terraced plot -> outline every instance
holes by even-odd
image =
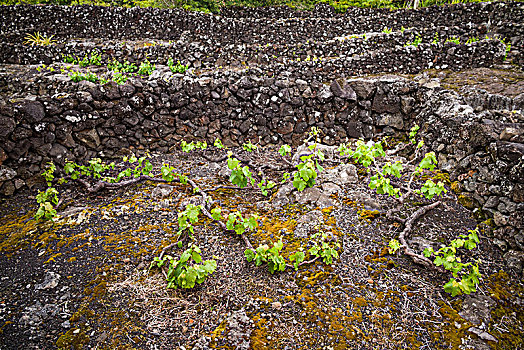
[[[524,76],[522,69],[524,6],[519,2],[466,4],[401,11],[355,9],[338,15],[328,6],[319,6],[312,12],[297,12],[288,8],[224,9],[219,16],[174,10],[44,6],[0,6],[0,306],[0,349],[407,349],[517,349],[523,347],[524,175]],[[474,249],[458,254],[460,262],[478,265],[482,278],[473,293],[452,296],[442,287],[453,275],[422,256],[425,247],[436,250],[476,228],[481,242]],[[217,269],[193,288],[166,289],[172,272],[166,266],[149,269],[155,257],[180,257],[191,243],[200,247],[203,260],[214,259]],[[59,215],[53,222],[36,221],[36,195],[47,187],[41,174],[51,161],[57,166],[51,186],[59,191],[59,202],[48,202]],[[69,183],[58,183],[69,160],[84,165],[96,158],[117,163],[102,180],[86,176],[101,164],[94,162],[76,181],[69,170]],[[281,243],[280,258],[257,265],[245,256]],[[372,140],[365,146],[385,149],[367,166],[357,139]],[[127,176],[128,186],[110,185],[110,178],[130,167],[141,171]],[[426,167],[417,175],[410,175],[430,151],[439,168]],[[434,197],[418,194],[412,190],[433,191],[427,180],[447,190]],[[207,149],[184,152],[190,141],[207,141]],[[199,206],[197,219],[189,230],[182,218]],[[149,157],[151,169],[140,168],[132,155]],[[294,268],[292,255],[303,251],[305,261]],[[400,240],[400,251],[391,251],[391,239]],[[288,154],[278,152],[283,143],[292,146]],[[403,163],[398,178],[390,166]],[[216,147],[217,138],[228,148]],[[387,166],[389,173],[376,174]]]

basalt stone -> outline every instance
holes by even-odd
[[[371,98],[374,93],[376,89],[376,85],[375,83],[371,81],[361,80],[357,80],[355,81],[351,81],[348,83],[356,93],[360,99],[367,100]]]
[[[402,113],[406,114],[406,115],[411,113],[413,110],[415,103],[415,99],[411,97],[402,96],[401,99],[401,107]]]
[[[135,93],[136,89],[133,85],[129,84],[124,84],[119,86],[119,91],[122,97],[131,97]]]
[[[11,168],[8,167],[3,165],[0,165],[0,183],[13,179],[17,174],[16,171]]]
[[[78,110],[85,113],[88,113],[93,111],[93,107],[92,107],[87,103],[82,103],[77,106]]]
[[[342,87],[338,80],[334,80],[330,86],[331,91],[332,91],[335,96],[345,100],[352,101],[356,101],[357,99],[357,95],[353,89],[348,85],[346,85]]]
[[[67,148],[60,144],[56,143],[54,144],[53,144],[49,152],[49,155],[54,158],[58,160],[65,160],[66,157],[69,152],[68,152]]]
[[[2,165],[5,160],[7,160],[8,156],[6,151],[2,148],[0,146],[0,166]]]
[[[57,104],[55,103],[48,103],[45,107],[48,115],[53,116],[57,115],[63,112],[63,108]]]
[[[31,130],[31,129],[24,127],[17,127],[12,134],[12,139],[15,141],[17,141],[29,138],[30,137],[34,134],[33,133]]]
[[[0,114],[0,137],[6,138],[7,136],[15,130],[16,124],[15,120],[13,118],[6,116],[1,116]]]
[[[330,88],[326,86],[319,91],[319,92],[317,96],[319,100],[323,103],[327,102],[327,101],[333,97],[333,93],[332,93]]]
[[[92,96],[89,92],[85,91],[80,91],[76,94],[80,103],[89,103],[93,101],[93,97]]]
[[[129,99],[128,100],[128,104],[134,108],[137,109],[142,109],[145,105],[145,99],[143,94],[137,94]]]
[[[0,188],[0,194],[2,194],[6,196],[12,196],[14,193],[16,189],[13,182],[12,181],[8,181],[4,183],[3,184]]]
[[[524,201],[524,184],[520,183],[517,183],[514,188],[512,194],[512,200],[516,203],[523,203]]]
[[[524,144],[508,142],[500,141],[496,143],[497,150],[497,154],[501,159],[513,162],[519,160],[524,156]]]
[[[394,128],[398,130],[402,130],[404,126],[404,123],[403,118],[401,114],[382,114],[377,117],[377,124],[380,126],[389,126]]]
[[[363,131],[363,126],[361,122],[348,122],[346,128],[347,136],[351,138],[360,138],[364,136]]]
[[[108,100],[115,100],[121,97],[121,96],[118,85],[114,82],[110,82],[105,84],[100,88],[100,90]]]
[[[372,110],[378,113],[388,113],[395,114],[400,112],[400,100],[399,96],[392,94],[385,93],[382,88],[379,87],[374,97],[372,106]]]
[[[23,107],[23,111],[27,120],[32,123],[41,121],[45,116],[45,111],[44,107],[41,103],[36,101],[31,101],[33,102],[26,103]]]
[[[230,96],[227,101],[228,104],[232,107],[237,107],[239,106],[239,102],[238,101],[234,96]]]
[[[94,129],[89,129],[91,130],[82,131],[77,133],[76,136],[79,141],[85,144],[90,148],[95,149],[99,147],[100,145],[100,139],[98,134],[96,130]]]

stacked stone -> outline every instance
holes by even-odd
[[[213,48],[217,45],[254,45],[259,44],[286,45],[296,47],[309,41],[323,43],[337,37],[342,37],[352,34],[380,32],[386,27],[397,31],[404,27],[426,32],[441,32],[442,40],[451,35],[461,36],[467,33],[482,38],[487,34],[500,34],[512,43],[516,62],[520,62],[523,43],[524,8],[518,3],[504,3],[476,4],[459,4],[454,6],[425,8],[414,11],[400,11],[357,9],[351,10],[344,14],[334,14],[332,8],[321,6],[317,11],[305,12],[295,12],[290,9],[268,9],[246,10],[238,12],[246,16],[230,16],[231,10],[224,10],[224,16],[195,13],[178,10],[145,9],[135,8],[130,9],[80,6],[76,7],[40,6],[0,6],[0,42],[22,43],[27,34],[39,31],[60,40],[75,38],[97,38],[125,40],[148,39],[183,41],[188,44],[198,42],[207,47]]]

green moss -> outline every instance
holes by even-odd
[[[64,334],[60,336],[55,345],[60,349],[72,349],[79,350],[83,349],[85,344],[89,343],[89,338],[83,330],[78,328],[72,328]]]
[[[451,183],[450,187],[452,191],[456,194],[460,194],[461,191],[462,193],[462,186],[460,182],[456,181],[455,181]]]
[[[380,212],[376,210],[371,210],[364,209],[357,211],[361,220],[365,220],[369,222],[374,219],[380,215]]]
[[[471,210],[476,208],[478,207],[478,203],[472,198],[468,196],[462,194],[458,196],[458,202],[463,206],[466,208]]]

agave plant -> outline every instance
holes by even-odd
[[[39,32],[37,32],[33,34],[27,34],[25,38],[24,44],[30,45],[33,46],[37,45],[42,46],[47,46],[52,44],[56,42],[56,41],[51,39],[55,36],[53,35],[49,36],[43,35]]]

